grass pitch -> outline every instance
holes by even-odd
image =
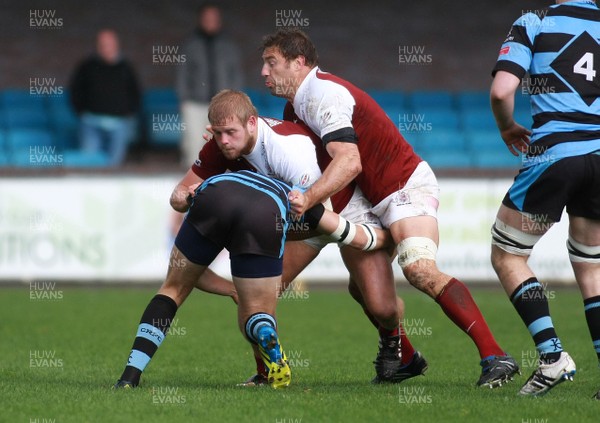
[[[406,327],[412,341],[430,362],[427,374],[398,385],[373,386],[368,382],[375,375],[372,363],[377,351],[377,334],[347,292],[305,291],[281,299],[278,311],[281,339],[292,365],[292,385],[284,390],[242,388],[234,386],[254,373],[254,364],[248,345],[236,328],[236,307],[230,299],[194,292],[177,314],[171,332],[144,373],[140,387],[132,391],[111,391],[124,366],[142,313],[156,289],[77,288],[56,286],[0,289],[1,322],[0,327],[0,421],[5,422],[253,422],[292,423],[325,422],[497,422],[536,423],[597,421],[600,404],[590,398],[600,389],[600,375],[584,317],[581,299],[577,290],[549,290],[551,310],[559,336],[578,366],[574,383],[564,382],[543,398],[521,398],[516,394],[535,366],[535,351],[528,333],[503,292],[499,290],[472,290],[499,343],[517,359],[524,372],[511,383],[493,391],[474,387],[480,372],[478,352],[468,337],[456,328],[430,298],[403,284],[399,291],[407,303]]]

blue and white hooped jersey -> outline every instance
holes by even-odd
[[[244,170],[221,174],[210,177],[203,182],[198,189],[202,192],[208,185],[217,183],[221,181],[233,181],[250,187],[269,196],[274,200],[281,212],[281,216],[286,216],[290,208],[289,205],[288,194],[294,187],[282,181],[250,171]],[[249,203],[248,207],[253,207]]]
[[[522,79],[528,73],[522,84],[530,95],[533,123],[530,147],[523,166],[600,151],[600,53],[600,10],[593,1],[571,1],[543,9],[526,13],[516,20],[501,48],[493,74],[500,70],[509,72]]]

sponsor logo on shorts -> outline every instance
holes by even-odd
[[[510,46],[506,46],[506,47],[501,48],[499,54],[500,55],[504,55],[508,54],[510,50]]]
[[[412,202],[408,193],[404,192],[399,192],[395,194],[392,200],[392,204],[396,204],[398,206],[405,205],[413,203]]]

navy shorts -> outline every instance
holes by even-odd
[[[178,249],[191,261],[197,264],[209,265],[224,247],[230,252],[233,276],[243,277],[268,277],[281,275],[283,250],[285,239],[285,234],[280,210],[276,203],[267,195],[251,187],[232,181],[221,181],[216,184],[209,184],[203,189],[196,192],[193,203],[179,232],[175,242]]]
[[[503,204],[512,209],[535,215],[550,221],[559,222],[565,206],[569,215],[591,219],[600,220],[600,154],[594,153],[564,158],[534,165],[520,170],[513,183],[503,200]]]

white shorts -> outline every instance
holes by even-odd
[[[339,214],[347,220],[356,224],[367,224],[375,227],[382,228],[382,225],[378,217],[371,211],[372,205],[366,198],[358,186],[356,186],[353,194],[347,205],[344,208]],[[329,243],[334,242],[329,235],[322,235],[310,238],[303,241],[315,249],[320,250]]]
[[[405,218],[419,216],[431,216],[437,218],[437,211],[439,203],[439,187],[436,177],[429,165],[423,160],[416,168],[404,187],[397,191],[389,195],[371,209],[374,214],[378,216],[384,227],[388,228],[395,222]]]

